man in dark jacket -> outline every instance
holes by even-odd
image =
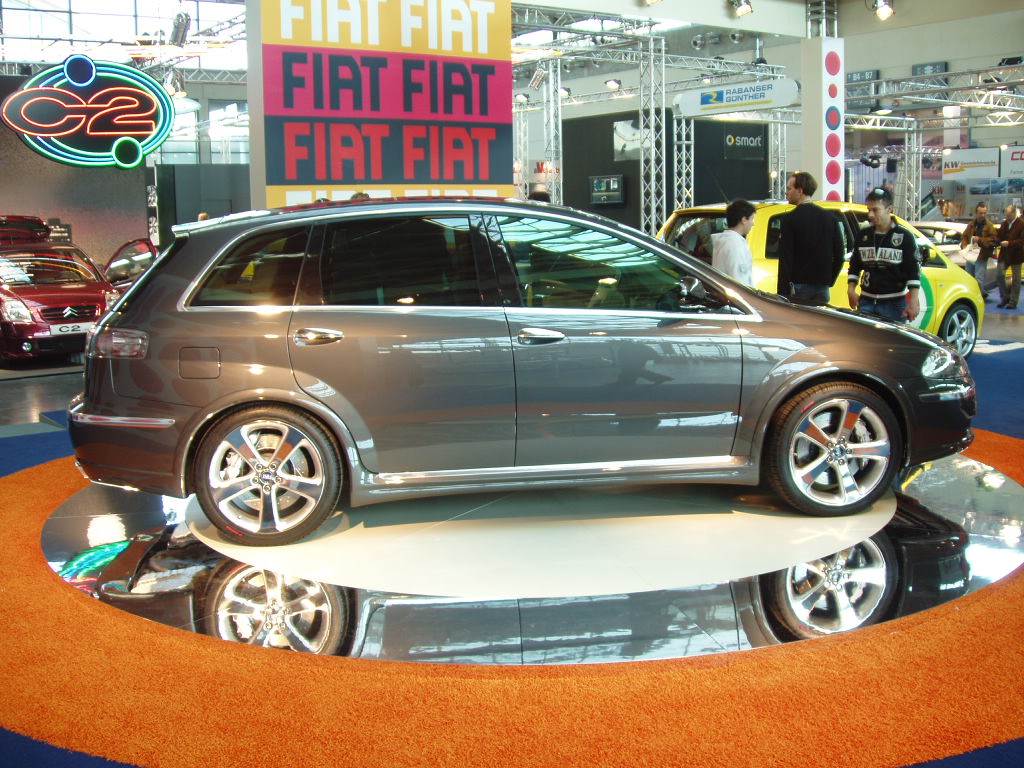
[[[804,171],[796,171],[788,178],[786,190],[787,200],[797,208],[781,217],[777,293],[797,303],[821,306],[828,303],[830,290],[842,268],[844,255],[844,243],[838,222],[832,213],[814,204],[811,199],[818,185],[811,174]]]
[[[1005,218],[997,233],[1000,247],[998,262],[998,278],[1001,302],[998,307],[1016,309],[1019,297],[1021,281],[1021,265],[1024,260],[1024,220],[1019,215],[1015,205],[1011,204],[1005,207]],[[1011,284],[1007,286],[1006,275],[1007,267],[1011,272]]]
[[[996,226],[987,219],[988,208],[986,203],[980,201],[975,208],[975,217],[966,227],[963,233],[960,244],[961,250],[970,246],[977,246],[979,250],[975,261],[966,263],[965,269],[976,278],[982,290],[983,297],[987,297],[988,293],[984,290],[985,274],[989,259],[993,256],[995,246],[997,242],[997,233]]]
[[[860,230],[857,236],[848,271],[848,295],[851,307],[896,322],[913,320],[920,312],[919,299],[920,277],[917,245],[914,234],[896,222],[892,215],[893,198],[886,189],[878,188],[868,194],[866,201],[871,226]],[[859,281],[861,290],[859,297],[856,290]]]

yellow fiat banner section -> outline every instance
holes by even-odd
[[[509,0],[279,0],[262,3],[263,43],[307,47],[338,47],[347,49],[404,52],[423,52],[467,58],[510,60],[511,38],[511,6]]]

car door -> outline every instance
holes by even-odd
[[[738,416],[743,352],[733,309],[721,289],[696,275],[641,238],[553,214],[500,216],[495,222],[497,233],[492,231],[498,268],[511,276],[505,298],[515,366],[517,420],[516,465],[521,466],[727,456],[731,452]]]
[[[478,237],[467,215],[368,215],[341,217],[325,226],[318,268],[304,272],[300,304],[294,311],[288,337],[296,380],[306,393],[324,402],[343,418],[355,438],[363,467],[373,472],[400,472],[512,466],[514,454],[514,394],[511,345],[504,312],[477,275]]]

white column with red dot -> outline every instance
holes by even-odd
[[[844,40],[840,38],[818,37],[802,41],[802,57],[801,88],[803,140],[801,169],[809,172],[817,179],[819,186],[815,199],[844,200],[844,131],[845,73]]]

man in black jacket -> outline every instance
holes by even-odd
[[[917,247],[915,235],[892,218],[893,201],[889,191],[877,187],[865,198],[871,225],[858,232],[848,271],[848,296],[851,307],[895,322],[912,321],[920,312],[919,303],[920,273]],[[859,297],[856,290],[859,281],[861,289]]]
[[[844,255],[844,243],[839,223],[832,213],[814,204],[811,199],[818,186],[812,174],[798,170],[789,176],[786,189],[787,200],[797,208],[782,217],[780,233],[777,293],[797,303],[821,306],[828,303],[830,290],[842,268]]]

